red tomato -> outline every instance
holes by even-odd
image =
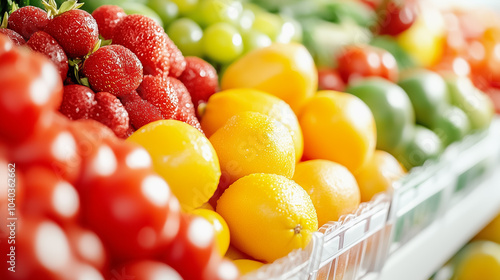
[[[398,67],[395,58],[388,52],[382,49],[376,47],[364,45],[353,45],[345,48],[343,52],[337,57],[338,67],[338,71],[344,82],[348,84],[353,79],[371,76],[380,76],[396,83],[398,76]]]
[[[172,268],[164,263],[152,260],[141,260],[139,261],[134,261],[113,269],[110,274],[110,279],[123,279],[146,280],[154,280],[158,279],[173,280],[183,280],[183,278]],[[196,267],[192,267],[192,269],[196,269]]]
[[[24,51],[20,49],[14,49],[0,55],[0,117],[3,121],[0,124],[0,140],[10,143],[13,143],[27,139],[33,133],[38,120],[42,114],[48,111],[55,111],[59,105],[62,99],[62,84],[60,76],[50,60],[39,54]]]
[[[318,70],[318,89],[321,90],[326,90],[343,91],[345,88],[345,84],[339,74],[337,70],[332,68],[324,68]]]
[[[168,243],[177,234],[178,224],[175,224],[176,220],[169,216],[170,212],[180,211],[171,205],[171,200],[176,200],[165,181],[153,172],[149,155],[144,149],[126,142],[118,142],[111,145],[107,143],[99,144],[83,162],[82,176],[77,188],[81,195],[83,219],[86,225],[97,234],[106,245],[112,257],[119,260],[153,256],[157,251],[158,244]]]
[[[231,262],[225,261],[221,258],[215,246],[214,233],[213,229],[209,223],[203,218],[188,214],[182,214],[179,232],[174,241],[164,249],[165,254],[164,259],[168,265],[177,270],[184,280],[199,280],[236,279],[238,276],[238,271]]]
[[[78,260],[91,266],[95,268],[100,271],[104,271],[108,263],[107,256],[104,246],[99,237],[93,232],[78,225],[74,224],[66,227],[65,231],[68,237],[71,248],[75,255]]]
[[[399,0],[397,4],[396,1],[392,1],[388,2],[381,16],[381,22],[379,26],[379,34],[385,34],[395,36],[410,28],[415,21],[418,16],[418,10],[417,3],[413,0],[407,0],[405,1],[400,1]]]
[[[76,190],[71,184],[57,176],[53,171],[45,167],[39,167],[35,166],[28,169],[24,172],[24,185],[25,193],[23,203],[18,203],[20,212],[26,216],[35,217],[44,216],[61,224],[73,223],[76,222],[80,209],[79,196]]]
[[[6,52],[10,51],[14,46],[14,45],[10,39],[5,35],[4,34],[0,34],[0,55],[1,55]]]
[[[67,181],[73,183],[76,179],[80,171],[81,160],[75,139],[66,126],[71,122],[58,114],[52,113],[47,113],[37,122],[37,126],[34,132],[30,138],[14,146],[10,152],[10,157],[12,161],[19,165],[19,168],[27,168],[34,165],[42,165],[48,168]]]

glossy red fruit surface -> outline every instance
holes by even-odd
[[[130,262],[115,268],[111,272],[111,276],[117,279],[123,279],[146,280],[162,279],[169,280],[183,280],[183,278],[172,268],[164,263],[154,260],[139,260],[137,261]]]
[[[158,108],[147,101],[143,99],[134,91],[129,94],[121,97],[121,100],[125,108],[129,114],[130,123],[134,129],[138,129],[143,126],[154,121],[163,119],[163,116]]]
[[[138,93],[141,97],[157,107],[160,111],[164,119],[173,119],[176,117],[179,107],[179,102],[178,97],[172,86],[171,82],[162,78],[163,77],[155,76],[148,75],[143,77],[143,81],[137,90]]]
[[[0,28],[0,34],[3,34],[7,36],[15,45],[20,46],[25,44],[26,42],[24,38],[18,33],[10,29],[4,28]]]
[[[76,85],[68,85],[64,86],[63,93],[63,97],[61,105],[59,109],[60,112],[67,117],[72,120],[85,119],[89,118],[92,107],[96,104],[95,97],[95,93],[89,88],[85,86],[74,84]]]
[[[88,54],[94,47],[98,41],[98,37],[99,33],[97,24],[94,18],[86,11],[77,9],[68,11],[56,16],[49,22],[44,30],[46,32],[56,39],[66,53],[69,58],[73,58],[82,57]]]
[[[200,58],[196,57],[186,57],[186,68],[182,74],[178,79],[183,83],[191,95],[193,103],[196,109],[200,103],[207,102],[210,96],[217,92],[218,88],[218,77],[216,71],[212,65]]]
[[[83,65],[83,73],[87,78],[93,90],[97,92],[102,91],[108,92],[116,96],[121,96],[135,90],[141,83],[143,70],[142,65],[136,55],[127,48],[120,45],[109,45],[100,48],[86,59]]]
[[[336,69],[328,68],[318,69],[318,89],[321,90],[326,90],[343,91],[345,88],[345,84],[340,76],[340,75]]]
[[[43,31],[36,31],[30,38],[27,43],[30,48],[35,51],[43,54],[47,56],[54,64],[57,68],[61,77],[61,80],[65,80],[67,76],[68,69],[69,69],[67,56],[61,46],[57,42],[54,38],[47,33]]]
[[[169,76],[175,77],[179,77],[182,74],[186,67],[186,62],[184,57],[182,53],[169,37],[168,39],[167,37],[167,49],[170,54],[170,65]]]
[[[113,44],[117,44],[122,45],[129,49],[136,55],[143,65],[143,71],[144,75],[162,76],[167,78],[170,67],[170,54],[166,44],[169,39],[161,26],[149,17],[141,15],[127,15],[116,27],[113,36]]]
[[[25,6],[16,10],[9,15],[8,22],[8,28],[13,30],[20,34],[25,40],[29,40],[32,34],[38,31],[44,30],[49,21],[47,13],[43,10],[37,7],[31,6]]]
[[[100,35],[105,39],[112,39],[113,34],[115,28],[122,19],[126,17],[126,14],[122,8],[118,6],[112,5],[104,5],[99,7],[92,12],[92,16],[93,16],[97,23]]]
[[[32,134],[39,119],[44,113],[54,111],[59,107],[62,97],[62,84],[60,76],[56,69],[50,61],[41,54],[31,53],[16,49],[3,53],[0,57],[0,118],[5,121],[0,122],[0,136],[4,141],[11,142],[16,142],[24,140]]]
[[[92,108],[90,114],[90,118],[98,121],[104,124],[110,128],[119,138],[124,138],[128,129],[129,125],[129,117],[127,112],[120,101],[117,97],[109,93],[105,92],[99,92],[95,94],[95,98],[96,104]]]

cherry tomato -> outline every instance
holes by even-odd
[[[95,268],[100,271],[104,271],[108,263],[107,254],[103,244],[98,236],[93,232],[76,224],[65,227],[64,229],[67,235],[71,248],[75,255],[78,260],[91,266]]]
[[[183,278],[172,268],[166,264],[158,261],[150,260],[140,260],[131,262],[111,270],[111,279],[123,279],[146,280],[164,279],[173,280],[183,280]],[[196,266],[191,268],[196,269]]]
[[[68,182],[60,178],[51,170],[45,167],[34,166],[25,171],[24,182],[25,193],[23,203],[18,203],[19,209],[23,215],[34,217],[39,216],[44,216],[53,220],[61,224],[76,222],[80,209],[79,200],[79,196],[75,188]]]
[[[345,87],[345,84],[339,74],[337,70],[332,68],[324,68],[318,70],[318,90],[325,90],[344,91]]]
[[[42,114],[48,111],[55,111],[59,105],[62,99],[62,84],[61,79],[56,69],[50,61],[42,55],[17,49],[13,49],[0,55],[0,98],[0,117],[3,121],[0,124],[0,139],[9,143],[25,140],[33,133],[38,120]]]
[[[362,45],[352,45],[345,48],[343,52],[341,52],[337,59],[339,73],[345,83],[350,83],[354,79],[371,76],[379,76],[394,82],[397,81],[398,75],[398,69],[396,61],[393,55],[386,51],[377,47]]]
[[[179,227],[174,218],[167,216],[171,212],[178,212],[178,202],[171,205],[171,200],[175,200],[166,182],[152,171],[151,159],[144,149],[126,142],[117,142],[113,144],[100,143],[83,162],[82,176],[77,188],[81,194],[83,219],[85,224],[98,235],[107,246],[112,257],[118,260],[123,260],[151,256],[155,254],[159,243],[166,244],[174,238]]]
[[[6,52],[10,51],[12,49],[14,45],[10,39],[5,35],[4,34],[0,34],[0,55],[1,55]]]
[[[20,168],[27,168],[34,165],[42,165],[53,171],[60,177],[71,183],[75,181],[80,171],[80,165],[81,161],[74,137],[67,128],[69,121],[60,115],[53,113],[47,113],[37,122],[37,126],[30,138],[13,146],[9,155],[12,161],[17,163]]]
[[[223,259],[219,254],[215,246],[214,234],[212,226],[203,218],[194,215],[182,213],[179,232],[175,239],[169,246],[165,247],[163,260],[173,268],[177,270],[184,280],[225,280],[236,279],[238,276],[238,270],[231,262]]]
[[[395,36],[410,28],[415,21],[418,15],[418,9],[416,1],[412,0],[408,0],[404,1],[397,1],[401,3],[396,3],[396,1],[389,1],[381,14],[381,22],[379,26],[379,33],[388,35]]]

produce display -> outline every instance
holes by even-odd
[[[7,1],[1,3],[0,57],[0,160],[4,165],[0,216],[9,225],[0,230],[2,257],[1,279],[239,279],[309,245],[316,231],[355,212],[381,192],[391,193],[396,182],[411,172],[439,160],[448,146],[488,129],[500,102],[500,57],[496,51],[500,45],[500,23],[493,17],[481,18],[475,11],[441,10],[419,1],[360,1],[320,0],[309,1],[167,0]],[[462,256],[476,255],[494,245],[472,243]],[[459,257],[459,267],[469,267],[477,260]],[[317,279],[330,279],[321,273]]]

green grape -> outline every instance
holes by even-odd
[[[211,59],[220,63],[230,63],[243,53],[243,44],[241,35],[235,27],[228,23],[220,22],[222,23],[216,23],[210,26],[205,30],[203,38],[203,46],[205,54]]]
[[[275,41],[282,43],[299,42],[299,44],[302,40],[302,28],[299,22],[292,18],[283,18],[283,23],[280,32],[277,37]]]
[[[249,9],[244,9],[241,14],[239,20],[239,28],[242,30],[247,30],[251,29],[252,26],[255,19],[255,15],[253,11]]]
[[[173,2],[169,0],[150,0],[147,2],[147,6],[154,10],[160,17],[164,23],[165,27],[178,17],[179,11],[178,6]]]
[[[155,21],[161,26],[163,27],[163,22],[159,15],[153,10],[150,8],[142,4],[133,2],[126,2],[118,5],[122,7],[127,15],[132,14],[139,14],[144,15],[149,17]]]
[[[195,18],[201,26],[206,27],[219,22],[225,22],[230,23],[235,25],[237,24],[243,9],[241,3],[237,1],[229,0],[201,0],[195,12]]]
[[[272,43],[271,39],[265,34],[256,30],[249,30],[243,33],[242,32],[242,36],[244,47],[244,53],[250,52],[251,51],[255,49],[262,48],[271,45]]]
[[[195,10],[198,5],[199,0],[170,0],[173,2],[178,6],[179,14],[183,15],[187,15]]]
[[[167,30],[167,34],[176,45],[180,49],[184,56],[196,56],[201,57],[203,54],[203,47],[202,42],[203,32],[199,25],[191,19],[187,18],[180,18],[171,23]]]
[[[283,23],[283,20],[277,15],[269,13],[259,13],[255,15],[255,19],[252,26],[252,29],[259,31],[265,34],[270,37],[272,41],[276,41],[277,38],[281,31]]]

